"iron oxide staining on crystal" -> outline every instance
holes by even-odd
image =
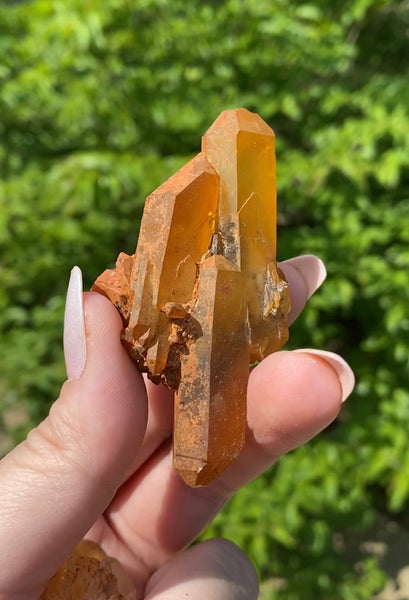
[[[279,349],[288,339],[287,314],[290,307],[288,286],[276,263],[276,197],[274,132],[259,116],[244,109],[223,112],[203,137],[201,152],[146,199],[136,253],[130,257],[121,252],[114,270],[104,271],[92,288],[108,297],[120,311],[124,323],[123,342],[141,370],[155,382],[161,382],[175,390],[174,465],[186,483],[192,486],[207,485],[228,467],[239,454],[244,444],[246,425],[246,392],[250,364]]]

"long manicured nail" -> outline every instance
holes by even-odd
[[[325,266],[321,259],[314,255],[310,255],[306,254],[292,258],[282,263],[284,270],[289,267],[296,269],[304,282],[307,290],[308,298],[310,298],[317,289],[321,286],[327,275]]]
[[[355,383],[355,377],[353,371],[345,360],[337,354],[326,351],[314,349],[297,349],[295,352],[307,353],[318,357],[326,361],[333,369],[336,373],[338,377],[342,391],[342,403],[346,400],[353,390]]]
[[[71,380],[78,379],[81,375],[85,366],[86,356],[86,338],[83,303],[83,296],[82,273],[79,267],[75,266],[71,272],[67,293],[65,310],[64,325],[64,333],[63,340],[65,361],[67,374],[67,378]]]

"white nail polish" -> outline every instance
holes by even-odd
[[[314,355],[326,361],[331,366],[338,376],[342,392],[341,402],[344,402],[352,392],[355,384],[355,377],[351,368],[343,358],[337,354],[328,351],[306,348],[308,349],[298,349],[293,351],[296,352],[305,353]]]
[[[86,357],[86,338],[83,303],[82,274],[80,268],[76,266],[72,269],[67,292],[64,321],[64,334],[63,339],[65,362],[66,364],[67,378],[71,380],[78,379],[81,375],[85,365]]]

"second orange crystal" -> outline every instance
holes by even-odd
[[[223,112],[203,137],[202,152],[155,191],[146,200],[136,252],[132,257],[120,254],[115,270],[104,271],[92,288],[106,295],[118,308],[124,321],[123,341],[140,369],[156,382],[162,382],[175,390],[174,466],[190,486],[207,485],[232,463],[244,445],[246,425],[246,391],[250,364],[279,349],[288,339],[287,314],[290,308],[288,286],[276,265],[276,199],[274,133],[260,117],[244,109]]]

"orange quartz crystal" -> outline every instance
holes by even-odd
[[[80,543],[54,576],[49,581],[47,587],[40,600],[137,600],[136,589],[131,579],[125,572],[117,560],[107,556],[100,546],[90,541],[85,540]]]
[[[121,253],[114,269],[106,271],[98,278],[92,289],[106,295],[120,311],[124,323],[123,342],[139,368],[155,382],[162,382],[175,391],[174,444],[174,465],[186,483],[192,486],[207,485],[229,466],[239,454],[244,444],[246,425],[246,393],[250,364],[279,349],[288,339],[287,315],[290,306],[288,285],[276,265],[276,194],[274,132],[259,116],[244,109],[223,112],[203,137],[201,152],[146,199],[136,253],[132,256]]]

